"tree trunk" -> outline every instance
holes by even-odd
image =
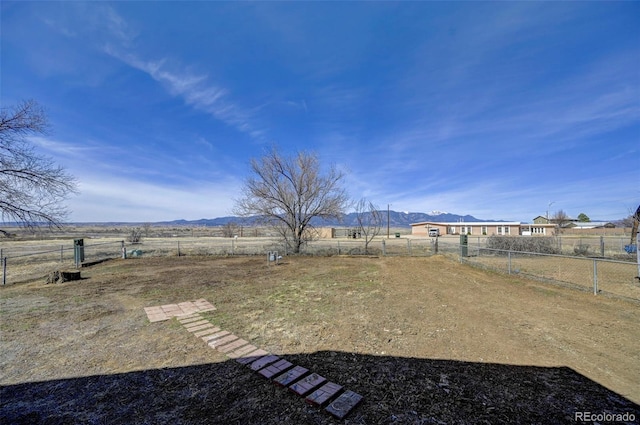
[[[52,283],[63,283],[63,282],[79,280],[81,279],[81,271],[65,271],[59,270],[61,271],[55,271],[50,273],[47,277],[47,284]]]

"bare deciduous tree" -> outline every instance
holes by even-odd
[[[145,223],[144,223],[142,227],[144,236],[147,237],[151,236],[150,235],[151,227],[152,227],[151,223],[147,223],[149,222]]]
[[[638,206],[638,210],[635,210],[635,207],[628,207],[627,209],[629,213],[630,214],[626,217],[620,220],[619,223],[622,227],[626,227],[633,228],[634,223],[636,219],[636,215],[640,210],[640,206]]]
[[[76,192],[76,183],[74,178],[62,167],[53,163],[51,159],[37,153],[27,137],[45,133],[47,128],[47,117],[42,108],[33,100],[22,102],[11,108],[1,108],[0,113],[0,211],[3,221],[15,221],[20,225],[31,228],[43,225],[59,227],[68,214],[64,202],[68,195]]]
[[[129,236],[127,238],[128,241],[133,244],[137,244],[142,242],[143,228],[137,227],[135,227],[130,230]]]
[[[368,246],[372,239],[380,233],[384,219],[383,220],[383,215],[379,209],[371,202],[364,198],[357,202],[355,209],[357,223],[361,233],[364,237],[365,243],[365,254],[368,254]]]
[[[562,230],[567,224],[571,222],[571,220],[567,214],[562,210],[557,210],[551,218],[550,221],[558,226],[558,232],[562,232]]]
[[[238,234],[240,227],[239,225],[232,221],[230,221],[222,226],[222,229],[223,237],[227,237],[230,238],[235,236]]]
[[[313,226],[311,222],[314,218],[328,219],[340,217],[344,212],[348,199],[345,191],[340,185],[344,174],[332,166],[325,174],[321,173],[319,158],[314,154],[300,151],[296,156],[282,157],[274,147],[260,159],[252,159],[251,164],[252,176],[246,180],[242,198],[236,201],[235,213],[244,216],[255,216],[274,227],[294,253],[299,253],[302,245],[313,238]]]

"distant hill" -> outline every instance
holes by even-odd
[[[421,213],[389,211],[389,221],[391,227],[409,227],[413,223],[428,221],[447,222],[457,222],[461,221],[466,222],[491,221],[496,220],[484,220],[478,219],[470,215],[461,215],[449,213],[439,213],[435,215],[425,213]],[[232,222],[248,225],[254,224],[258,221],[258,217],[245,218],[230,216],[211,219],[187,220],[178,220],[155,223],[161,225],[171,225],[208,226],[206,227],[222,226]],[[342,220],[313,220],[315,226],[348,227],[357,226],[356,212],[344,216]],[[387,210],[381,210],[380,213],[383,215],[385,226],[387,218]]]

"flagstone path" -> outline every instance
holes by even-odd
[[[251,344],[247,341],[217,327],[203,317],[198,313],[217,310],[212,304],[203,299],[194,301],[144,308],[150,322],[155,322],[168,320],[174,317],[189,331],[206,343],[212,348],[254,371],[260,376],[273,381],[276,385],[287,388],[294,393],[305,398],[306,403],[323,408],[337,418],[342,419],[357,406],[362,399],[362,396],[339,385],[303,367],[295,365],[277,355],[272,354]]]

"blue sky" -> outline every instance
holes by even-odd
[[[325,165],[334,164],[346,172],[345,186],[353,199],[365,197],[385,209],[416,212],[444,211],[486,219],[530,221],[536,216],[562,209],[572,217],[584,212],[593,219],[617,219],[627,216],[640,202],[640,2],[227,2],[1,2],[1,98],[3,108],[24,99],[34,99],[47,109],[52,128],[50,134],[32,139],[40,150],[67,168],[79,181],[80,194],[69,199],[70,221],[150,221],[209,218],[229,215],[249,170],[249,160],[275,144],[284,153],[313,149]]]

